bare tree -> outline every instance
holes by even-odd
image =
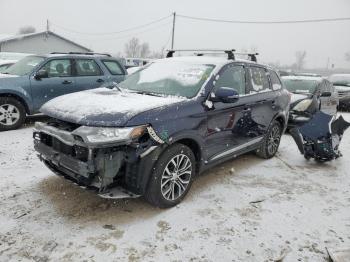
[[[345,60],[349,62],[350,62],[350,52],[347,52],[345,55]]]
[[[153,51],[150,55],[149,57],[152,58],[157,59],[164,58],[164,54],[165,48],[164,46],[160,51]]]
[[[297,70],[303,69],[304,65],[305,65],[305,61],[306,55],[307,54],[306,51],[297,51],[295,55],[296,57],[296,61],[295,65]]]
[[[36,31],[35,27],[31,26],[24,26],[20,28],[19,27],[18,34],[24,34],[35,33]]]
[[[125,44],[125,53],[127,57],[138,57],[140,55],[140,51],[141,47],[140,42],[138,38],[133,37],[129,42]]]
[[[140,47],[140,56],[141,58],[145,58],[149,57],[150,53],[150,49],[149,44],[145,42],[146,43],[143,43]]]

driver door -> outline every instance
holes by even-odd
[[[216,88],[223,87],[234,88],[240,95],[238,102],[230,103],[217,102],[213,103],[213,108],[208,111],[207,116],[206,149],[207,156],[210,162],[232,154],[251,139],[250,132],[245,127],[250,126],[251,118],[251,110],[248,97],[242,96],[246,94],[246,77],[244,65],[228,65],[222,69],[216,82],[212,93],[215,93]]]
[[[72,74],[72,60],[68,58],[62,58],[58,59],[54,59],[50,60],[45,64],[38,70],[45,70],[48,74],[46,76],[38,79],[33,76],[30,80],[32,89],[32,93],[34,108],[35,111],[38,111],[43,104],[52,99],[58,96],[70,93],[75,91],[75,80]]]

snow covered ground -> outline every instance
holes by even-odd
[[[154,208],[141,199],[121,200],[116,201],[103,199],[72,184],[52,174],[37,158],[32,145],[32,126],[18,130],[0,133],[0,261],[221,261],[273,261],[285,255],[284,261],[328,261],[325,247],[336,248],[350,248],[350,131],[348,130],[341,145],[344,157],[329,163],[318,164],[313,161],[306,161],[299,153],[296,146],[289,135],[284,136],[277,157],[270,160],[263,160],[250,154],[216,167],[197,179],[185,201],[175,208],[164,210]],[[345,118],[350,122],[350,113],[344,114]]]

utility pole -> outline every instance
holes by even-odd
[[[173,23],[172,32],[172,36],[171,49],[174,49],[174,41],[175,27],[176,13],[175,11],[173,14]]]
[[[46,32],[49,32],[49,20],[47,18],[46,25]]]
[[[326,68],[328,71],[330,60],[329,56],[327,59]]]

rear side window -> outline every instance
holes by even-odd
[[[71,60],[69,59],[54,59],[45,64],[43,68],[47,71],[49,79],[51,77],[63,77],[72,76],[71,64]]]
[[[278,76],[275,71],[269,70],[270,77],[271,81],[272,89],[274,90],[278,90],[282,88],[282,85],[280,80]]]
[[[126,74],[124,72],[120,66],[118,62],[114,61],[109,61],[106,60],[102,61],[103,63],[107,68],[112,75],[122,75]]]
[[[221,74],[215,85],[215,89],[219,88],[220,87],[226,87],[235,89],[239,94],[245,94],[245,71],[243,66],[233,66],[228,68]]]
[[[252,67],[254,66],[248,68],[248,70],[250,74],[251,84],[250,88],[249,93],[253,93],[265,91],[269,90],[269,83],[265,69],[258,67]]]
[[[80,76],[98,76],[102,74],[102,73],[99,67],[96,62],[92,59],[77,59],[76,62],[76,67],[77,75]]]

